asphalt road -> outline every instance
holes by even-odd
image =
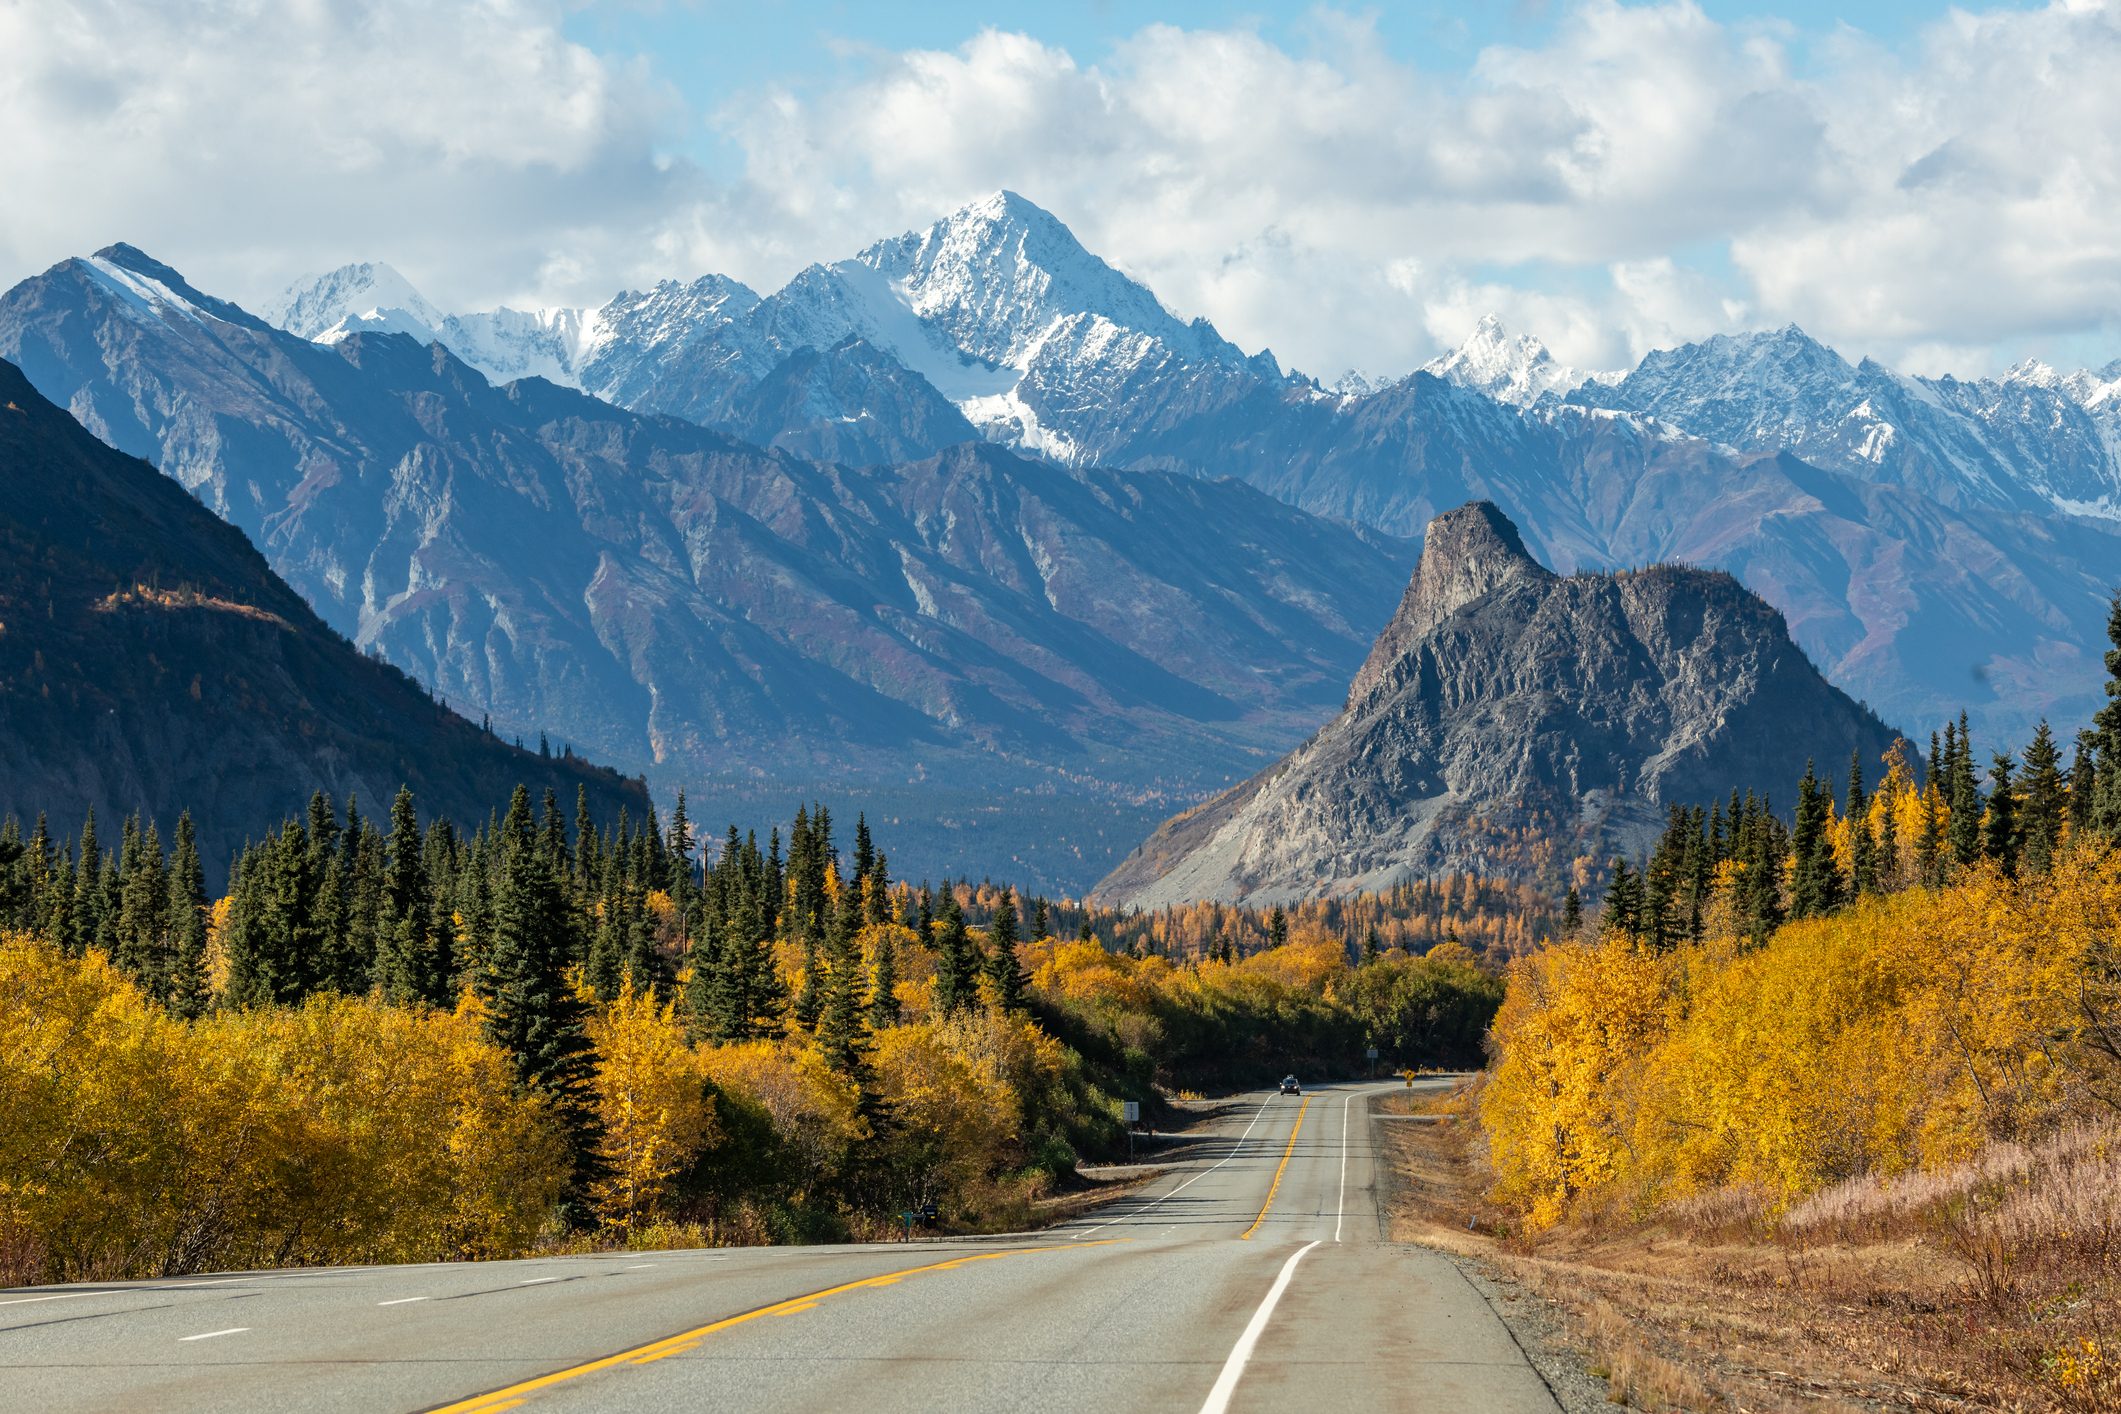
[[[1550,1393],[1480,1294],[1439,1254],[1380,1241],[1367,1098],[1383,1085],[1240,1097],[1155,1184],[1078,1221],[1029,1236],[862,1246],[636,1253],[488,1263],[302,1270],[0,1292],[0,1410],[744,1410],[1287,1410],[1555,1411]]]

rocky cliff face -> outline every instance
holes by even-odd
[[[1529,556],[1514,526],[1490,503],[1472,503],[1435,518],[1403,603],[1356,679],[1344,713],[1275,767],[1163,827],[1098,887],[1104,902],[1146,908],[1201,898],[1262,903],[1356,891],[1459,870],[1557,885],[1571,859],[1640,851],[1659,826],[1667,803],[1718,799],[1735,787],[1787,792],[1809,757],[1838,765],[1854,750],[1875,761],[1894,735],[1880,720],[1825,681],[1791,640],[1782,616],[1725,574],[1667,565],[1607,575],[1556,576]]]
[[[516,750],[448,710],[398,670],[365,656],[322,622],[243,537],[152,466],[112,450],[35,392],[14,366],[0,362],[0,809],[29,823],[42,811],[60,836],[74,832],[92,807],[113,839],[118,818],[136,811],[170,829],[182,809],[193,812],[208,870],[218,877],[236,847],[300,808],[315,789],[381,814],[401,783],[411,785],[423,810],[473,825],[503,803],[517,781],[571,800],[582,785],[601,818],[614,818],[622,805],[640,818],[649,803],[641,784],[573,760]]]

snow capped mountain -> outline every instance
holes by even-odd
[[[1561,397],[1589,380],[1603,375],[1585,374],[1557,362],[1541,342],[1528,334],[1511,338],[1498,315],[1485,314],[1465,341],[1456,349],[1423,365],[1421,371],[1482,393],[1501,402],[1528,408],[1548,393]]]
[[[447,316],[430,303],[395,268],[380,262],[355,263],[296,281],[261,312],[267,321],[301,337],[318,342],[331,342],[355,326],[404,333],[433,343]]]
[[[1777,331],[1720,336],[1647,355],[1634,371],[1610,387],[1590,383],[1569,394],[1572,402],[1631,411],[1741,451],[1789,451],[1811,463],[1910,488],[1948,504],[2121,518],[2121,416],[2103,420],[2088,404],[2115,407],[2096,374],[2060,376],[2040,365],[2022,366],[2003,380],[1909,377],[1866,358],[1855,366],[1793,325]]]
[[[296,285],[273,307],[272,322],[305,338],[328,343],[358,328],[402,333],[444,345],[498,382],[534,373],[636,410],[665,412],[720,426],[730,422],[732,405],[789,359],[859,341],[879,351],[956,407],[986,437],[1065,462],[1084,456],[1083,428],[1066,426],[1076,390],[1094,385],[1111,394],[1147,370],[1209,366],[1280,378],[1270,353],[1249,358],[1203,320],[1181,321],[1144,286],[1086,250],[1063,223],[1028,200],[1006,190],[967,206],[925,229],[879,242],[850,259],[808,267],[767,298],[718,274],[621,294],[600,308],[443,315],[385,264],[354,265]],[[875,416],[873,407],[824,407],[807,398],[801,406],[844,423]],[[807,446],[815,441],[815,423],[788,431]],[[924,406],[929,393],[913,389],[894,401]],[[936,430],[953,423],[923,411],[924,425]],[[915,455],[937,450],[914,439],[901,449]]]
[[[445,315],[387,263],[365,261],[297,281],[266,309],[267,321],[310,341],[329,345],[355,333],[403,333],[425,344],[441,343],[498,384],[531,375],[574,386],[576,367],[595,338],[599,312],[568,308],[523,311],[507,308],[466,315]]]

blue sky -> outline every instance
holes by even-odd
[[[790,3],[786,0],[662,0],[647,4],[592,4],[575,11],[564,23],[570,37],[598,52],[643,56],[683,95],[694,114],[707,115],[769,83],[802,93],[845,81],[879,56],[910,49],[950,49],[984,27],[1020,31],[1066,49],[1080,61],[1093,63],[1149,22],[1192,28],[1248,28],[1296,52],[1308,44],[1318,7],[1309,3],[1231,5],[1174,0],[1151,7],[1113,3],[1025,3],[1021,0],[935,0],[931,3]],[[1395,59],[1440,76],[1462,72],[1488,45],[1536,45],[1551,33],[1564,7],[1545,0],[1476,4],[1422,2],[1348,7],[1371,18]],[[1800,55],[1806,39],[1846,26],[1897,44],[1945,12],[1945,5],[1888,0],[1855,6],[1839,0],[1798,0],[1766,6],[1750,0],[1703,0],[1700,9],[1723,23],[1789,31]],[[741,161],[741,151],[705,120],[691,124],[681,150],[710,168],[725,170]]]
[[[1399,373],[1454,344],[1491,311],[1580,368],[1624,367],[1647,350],[1726,331],[1795,322],[1843,350],[1917,372],[1994,373],[2025,354],[2068,365],[2104,364],[2121,345],[2121,0],[1848,6],[1827,0],[1557,0],[1509,5],[778,3],[774,0],[383,0],[297,7],[273,0],[55,0],[0,8],[0,89],[1,283],[120,238],[147,248],[219,294],[260,306],[296,277],[354,260],[387,260],[443,308],[599,303],[621,288],[717,271],[770,290],[809,262],[841,258],[1006,186],[1053,210],[1093,251],[1145,282],[1172,308],[1315,375]]]

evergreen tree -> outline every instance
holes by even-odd
[[[2105,686],[2107,701],[2093,718],[2097,749],[2090,815],[2090,828],[2110,842],[2121,844],[2121,591],[2112,600],[2107,632],[2112,645],[2104,660],[2109,676]]]
[[[1023,1008],[1026,981],[1017,952],[1017,913],[1012,890],[1005,887],[1001,892],[990,926],[991,952],[989,958],[990,974],[994,982],[998,1007],[1010,1011]]]
[[[1831,846],[1831,793],[1816,777],[1810,763],[1801,781],[1792,842],[1794,860],[1788,916],[1798,918],[1824,915],[1839,906],[1843,891],[1839,868]]]
[[[858,935],[860,920],[857,898],[851,894],[843,896],[842,906],[834,911],[825,952],[826,970],[816,1036],[818,1047],[826,1062],[841,1073],[859,1077],[863,1070],[866,1031],[862,1005],[864,991]]]
[[[934,928],[938,958],[935,980],[934,1006],[937,1013],[946,1017],[971,1005],[977,999],[976,978],[977,961],[954,887],[946,884],[940,893],[938,912]]]
[[[533,824],[527,791],[518,785],[500,832],[495,886],[493,955],[489,964],[493,993],[486,1021],[489,1036],[512,1056],[519,1083],[545,1099],[569,1136],[575,1159],[575,1179],[578,1186],[593,1176],[598,1128],[590,1092],[596,1058],[585,1028],[585,1010],[565,975],[575,947],[570,935],[571,917],[554,871],[552,855]]]
[[[1270,907],[1265,922],[1269,946],[1279,948],[1288,942],[1288,922],[1286,912],[1278,904]]]
[[[1782,863],[1785,857],[1774,817],[1764,803],[1756,810],[1749,810],[1744,821],[1739,860],[1743,870],[1740,895],[1746,935],[1754,943],[1764,942],[1785,918],[1781,890]]]
[[[2061,767],[2060,753],[2048,724],[2043,718],[2024,754],[2024,799],[2020,827],[2022,843],[2022,867],[2035,874],[2047,872],[2060,848],[2068,803]]]
[[[192,817],[187,812],[179,816],[175,836],[175,845],[168,879],[172,958],[167,1000],[172,1013],[193,1020],[205,1013],[209,1003],[207,964],[209,906]]]
[[[2096,752],[2096,734],[2088,728],[2080,731],[2076,737],[2069,782],[2069,827],[2072,838],[2082,838],[2092,831],[2097,779]]]
[[[2006,877],[2015,877],[2018,869],[2020,846],[2016,804],[2013,792],[2013,773],[2015,762],[2009,754],[1997,753],[1992,756],[1991,776],[1992,790],[1990,794],[1983,842],[1986,855],[1997,863]]]
[[[418,827],[413,794],[402,785],[393,801],[387,845],[387,861],[382,916],[373,971],[374,984],[386,999],[401,1005],[419,1003],[444,1006],[450,998],[450,982],[435,943],[431,887],[426,868],[424,839]]]
[[[1377,961],[1383,955],[1377,928],[1373,925],[1366,929],[1363,944],[1362,959],[1365,964]]]
[[[95,813],[92,806],[86,813],[76,854],[69,923],[62,946],[70,955],[79,956],[95,943],[101,930],[102,910],[99,883],[103,862],[96,826]]]
[[[1982,799],[1978,787],[1966,714],[1962,711],[1957,725],[1956,748],[1948,764],[1949,799],[1951,811],[1948,839],[1952,864],[1961,869],[1970,867],[1980,858],[1982,845]]]
[[[1880,882],[1876,848],[1869,819],[1869,801],[1865,792],[1860,752],[1852,752],[1845,804],[1849,832],[1851,862],[1849,888],[1851,898],[1879,892]]]
[[[174,961],[169,916],[169,890],[159,836],[152,822],[143,830],[129,821],[124,841],[113,961],[152,999],[166,1000]]]
[[[878,851],[868,877],[867,900],[867,921],[872,924],[888,924],[894,921],[891,882],[888,869],[888,861],[883,852]]]
[[[1580,935],[1582,926],[1582,912],[1580,895],[1575,883],[1570,883],[1564,896],[1562,930],[1564,937],[1572,939]]]
[[[897,1024],[900,1018],[900,1007],[896,992],[898,976],[895,946],[888,930],[879,930],[876,935],[875,957],[872,977],[869,1020],[872,1027],[880,1030]]]
[[[1030,937],[1034,942],[1051,937],[1048,901],[1041,895],[1034,899],[1033,906]]]
[[[1641,882],[1624,859],[1615,857],[1612,866],[1611,875],[1606,892],[1602,931],[1608,935],[1636,935],[1640,929],[1643,898]]]

